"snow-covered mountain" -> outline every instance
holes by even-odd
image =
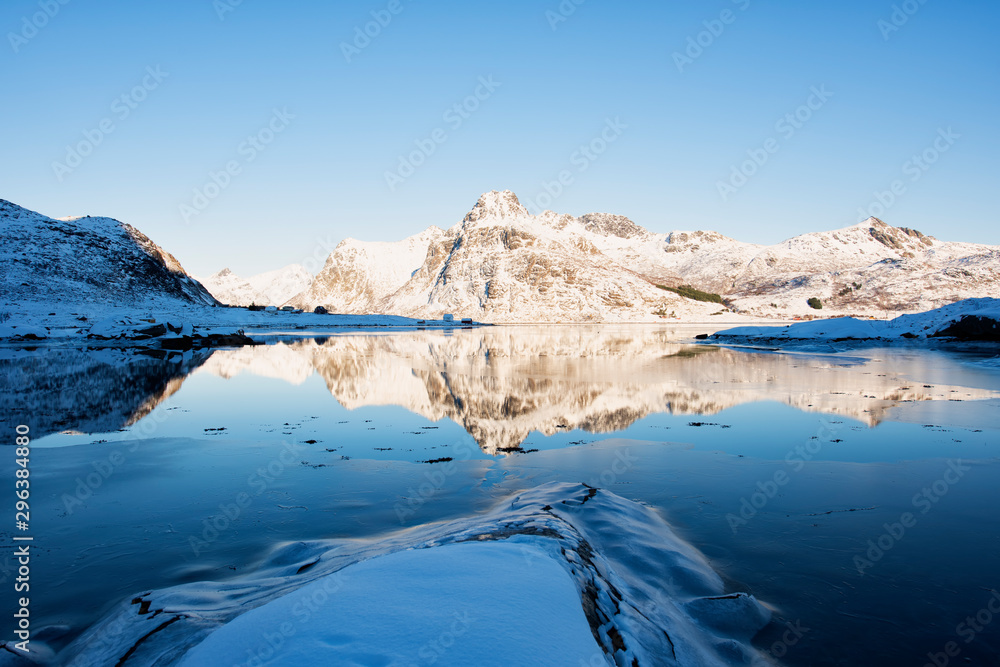
[[[308,288],[314,278],[304,267],[298,264],[290,264],[282,268],[257,274],[247,279],[251,287],[266,298],[268,302],[263,305],[283,305],[291,298]]]
[[[218,301],[225,304],[240,306],[248,306],[252,304],[266,305],[264,296],[256,291],[246,280],[234,273],[229,268],[225,268],[206,278],[197,278]]]
[[[687,285],[724,296],[734,309],[751,315],[786,317],[820,313],[807,304],[811,297],[821,299],[824,315],[836,313],[878,314],[927,310],[970,297],[1000,294],[1000,247],[940,241],[910,229],[891,226],[875,218],[839,230],[805,234],[771,246],[741,242],[710,231],[652,233],[623,216],[595,213],[577,218],[548,211],[532,217],[511,191],[485,193],[462,221],[443,232],[435,226],[398,243],[367,243],[348,238],[335,249],[309,289],[289,301],[302,309],[322,305],[336,312],[376,312],[435,318],[446,312],[490,322],[611,321],[655,321],[672,313],[681,318],[700,318],[718,311],[721,305],[686,299],[657,287]]]
[[[445,231],[433,226],[421,233],[398,242],[365,242],[347,239],[338,244],[309,288],[290,300],[293,305],[309,303],[314,305],[336,304],[336,312],[367,313],[379,312],[385,297],[395,292],[408,283],[417,267],[421,266],[427,256],[429,248],[440,246],[445,239]]]
[[[314,278],[305,268],[297,264],[292,264],[282,268],[258,274],[244,280],[227,267],[207,278],[199,279],[212,295],[222,303],[239,306],[260,305],[282,306],[292,297],[306,290]]]
[[[23,208],[5,200],[0,200],[0,278],[5,303],[37,303],[58,311],[60,302],[71,307],[91,303],[109,303],[146,309],[161,303],[216,305],[216,300],[199,282],[188,275],[177,260],[132,226],[107,217],[82,217],[54,219]]]
[[[654,321],[669,313],[698,318],[718,311],[721,306],[688,300],[656,287],[644,276],[607,255],[597,244],[614,233],[629,233],[638,228],[612,216],[576,219],[547,212],[541,216],[531,216],[512,192],[492,192],[484,194],[462,222],[444,232],[434,227],[396,244],[369,244],[350,239],[339,244],[309,289],[291,300],[292,304],[303,308],[321,305],[338,312],[389,312],[431,318],[450,313],[490,322],[601,321],[605,320]]]
[[[225,304],[293,305],[310,310],[321,305],[333,312],[352,314],[377,313],[435,319],[447,312],[485,322],[654,322],[670,316],[691,320],[734,320],[744,315],[783,318],[806,315],[886,315],[929,310],[966,298],[1000,295],[1000,247],[940,241],[907,228],[891,226],[875,218],[839,230],[805,234],[771,246],[740,242],[711,231],[653,233],[622,216],[598,213],[575,217],[547,211],[531,216],[511,191],[484,193],[463,220],[444,231],[436,226],[398,242],[366,242],[348,239],[339,244],[315,279],[299,264],[243,279],[225,268],[202,283],[186,274],[176,259],[133,227],[109,218],[91,217],[55,220],[0,199],[0,275],[7,304],[38,303],[38,313],[49,313],[58,302],[89,312],[86,307],[142,308],[142,312],[164,311],[161,299],[190,306]],[[724,297],[729,308],[740,315],[722,314],[723,304],[689,299],[667,289],[686,285]],[[822,301],[822,311],[809,306],[810,299]]]

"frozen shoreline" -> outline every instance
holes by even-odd
[[[743,326],[722,330],[701,339],[715,341],[780,344],[784,342],[865,340],[926,342],[933,339],[1000,342],[1000,299],[992,298],[965,299],[924,313],[902,315],[890,320],[863,320],[847,317],[793,323],[785,326]]]
[[[246,308],[230,307],[212,307],[176,303],[152,302],[143,308],[116,308],[89,306],[75,306],[72,312],[51,312],[51,304],[16,304],[7,306],[11,313],[7,322],[0,322],[0,344],[83,344],[109,347],[135,345],[180,349],[165,341],[204,338],[203,345],[194,340],[194,347],[236,346],[259,343],[259,341],[239,341],[239,336],[287,334],[294,336],[308,337],[312,333],[336,333],[377,329],[396,330],[429,329],[450,329],[488,325],[458,321],[424,320],[396,316],[300,313],[281,311],[252,311]]]

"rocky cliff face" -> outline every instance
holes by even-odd
[[[676,296],[656,287],[687,285],[724,296],[733,309],[755,315],[786,317],[816,313],[806,302],[815,296],[825,305],[824,313],[884,314],[888,312],[928,310],[963,298],[1000,294],[1000,248],[964,243],[946,243],[904,227],[893,227],[876,218],[839,230],[805,234],[771,246],[740,242],[711,231],[676,231],[665,234],[652,233],[623,216],[593,212],[579,218],[547,211],[532,217],[511,191],[484,193],[461,222],[444,231],[435,227],[396,244],[345,241],[334,252],[310,289],[290,301],[303,309],[322,305],[337,312],[375,312],[433,318],[449,312],[487,322],[656,321],[669,315],[697,320],[719,311],[719,306]]]
[[[599,245],[602,239],[624,240],[648,237],[648,233],[621,216],[593,215],[584,220],[547,213],[541,216],[530,216],[511,191],[485,193],[461,222],[444,232],[435,228],[398,244],[364,244],[347,240],[333,253],[311,289],[291,301],[304,309],[322,305],[333,310],[351,312],[388,312],[417,317],[437,317],[448,312],[490,322],[534,322],[626,320],[655,321],[672,312],[693,317],[706,316],[720,307],[686,300],[656,287],[647,277],[620,263]]]

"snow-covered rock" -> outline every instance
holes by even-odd
[[[710,338],[723,339],[744,339],[777,341],[786,340],[890,339],[909,338],[951,337],[963,339],[1000,340],[1000,298],[979,298],[964,300],[923,313],[901,315],[891,320],[862,320],[850,317],[794,323],[786,326],[745,326],[728,329],[713,334]],[[981,325],[970,331],[972,324]]]
[[[720,311],[721,305],[690,300],[655,287],[686,285],[725,296],[734,309],[750,315],[787,318],[794,316],[853,313],[883,317],[890,312],[916,312],[1000,290],[1000,247],[942,242],[911,229],[891,226],[875,218],[839,230],[805,234],[771,246],[736,241],[712,231],[678,231],[655,234],[622,216],[594,212],[577,218],[548,211],[532,217],[511,191],[485,193],[462,221],[443,231],[435,227],[399,243],[368,243],[347,239],[336,249],[310,288],[292,299],[291,304],[310,310],[319,304],[336,312],[380,312],[417,317],[438,317],[448,311],[487,322],[656,321],[672,314],[683,319],[703,319]],[[821,314],[806,303],[814,296],[825,305]]]
[[[189,651],[179,663],[181,667],[226,664],[235,656],[258,645],[263,628],[278,628],[301,609],[336,585],[337,605],[324,605],[295,627],[295,634],[284,639],[264,665],[330,665],[346,658],[355,664],[404,665],[435,662],[470,665],[589,664],[592,656],[603,657],[603,652],[593,637],[572,579],[554,558],[534,544],[490,541],[400,551],[353,565],[237,617]],[[336,649],[329,644],[332,633],[337,637]],[[502,618],[502,631],[497,633],[495,622]]]
[[[0,323],[0,339],[8,339],[19,340],[17,339],[30,340],[43,339],[48,337],[49,333],[47,329],[43,327],[29,324],[22,324]]]
[[[126,339],[133,340],[151,338],[177,338],[190,337],[194,335],[194,328],[190,322],[170,321],[158,322],[153,318],[141,319],[118,316],[104,319],[92,325],[87,331],[88,338],[106,339]]]
[[[602,250],[601,246],[613,248],[637,227],[625,219],[608,216],[591,216],[583,221],[547,212],[540,216],[531,216],[511,191],[485,193],[462,221],[445,232],[433,227],[398,244],[369,244],[348,240],[336,249],[308,291],[294,298],[291,303],[310,310],[319,304],[335,312],[384,312],[424,318],[439,318],[447,312],[485,322],[659,321],[670,315],[704,318],[722,309],[721,305],[690,301],[656,287],[645,277]]]
[[[768,621],[771,614],[751,595],[730,592],[703,556],[683,540],[652,510],[608,492],[583,485],[552,483],[503,499],[489,513],[400,532],[376,541],[336,540],[282,545],[256,573],[222,582],[198,582],[141,594],[92,627],[58,657],[67,665],[117,664],[127,657],[136,664],[195,665],[237,662],[258,665],[342,664],[566,665],[722,665],[763,663],[765,659],[749,642]]]

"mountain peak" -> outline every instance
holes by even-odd
[[[872,216],[863,221],[842,230],[835,230],[830,233],[845,232],[850,231],[867,235],[882,244],[892,249],[902,250],[911,245],[915,245],[919,250],[922,246],[931,247],[937,240],[932,236],[928,236],[917,230],[906,227],[895,227],[876,217]]]
[[[465,217],[463,222],[472,222],[487,218],[516,218],[529,216],[527,209],[520,203],[516,195],[510,190],[499,191],[493,190],[483,194]]]
[[[606,236],[613,236],[625,239],[635,238],[646,235],[647,231],[643,228],[624,216],[604,213],[589,213],[580,217],[580,222],[590,231]]]

